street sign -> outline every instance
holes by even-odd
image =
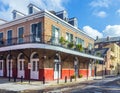
[[[28,63],[28,69],[31,69],[32,68],[31,63]]]

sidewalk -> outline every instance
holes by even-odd
[[[15,82],[14,83],[12,79],[10,83],[8,80],[8,78],[0,78],[0,93],[40,93],[44,91],[42,90],[49,90],[55,88],[55,87],[60,88],[68,86],[74,86],[74,85],[84,81],[88,82],[95,79],[95,77],[89,77],[91,78],[86,79],[88,78],[80,78],[75,81],[75,78],[71,83],[69,78],[67,81],[67,83],[65,83],[65,80],[59,80],[59,84],[57,84],[57,80],[55,81],[51,81],[45,82],[45,84],[42,83],[44,82],[38,81],[32,81],[31,80],[30,85],[28,81],[23,81],[23,83],[20,82],[20,80],[18,80]],[[100,80],[103,78],[101,77],[96,77],[96,79]],[[118,78],[117,76],[116,79]]]

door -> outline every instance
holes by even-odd
[[[0,76],[3,76],[3,60],[0,60]]]
[[[12,60],[7,60],[7,77],[9,77],[9,74],[11,78],[12,76]]]
[[[60,36],[59,32],[59,28],[56,28],[54,25],[52,28],[52,43],[55,44],[59,44],[59,36],[60,38],[59,34]]]
[[[54,79],[58,79],[58,76],[60,79],[61,75],[61,65],[57,63],[55,63],[54,68]]]
[[[31,79],[39,79],[39,70],[38,72],[39,66],[39,59],[32,59],[31,62]]]
[[[17,65],[18,71],[18,78],[21,78],[22,75],[24,79],[24,59],[19,59],[18,62],[18,67]]]
[[[10,45],[12,44],[12,30],[9,30],[7,33],[7,44]]]

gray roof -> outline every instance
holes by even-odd
[[[102,38],[95,40],[95,43],[103,43],[116,42],[120,42],[120,36],[116,37],[112,37]]]
[[[100,53],[103,58],[105,54],[106,54],[109,49],[110,48],[99,48],[95,49],[95,54]]]

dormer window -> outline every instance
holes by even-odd
[[[13,19],[16,19],[16,12],[14,12],[13,15]]]
[[[43,9],[41,9],[33,4],[31,2],[28,6],[28,12],[29,14],[33,14],[41,11]]]
[[[32,14],[33,12],[33,7],[31,7],[33,6],[29,7],[29,14]]]

